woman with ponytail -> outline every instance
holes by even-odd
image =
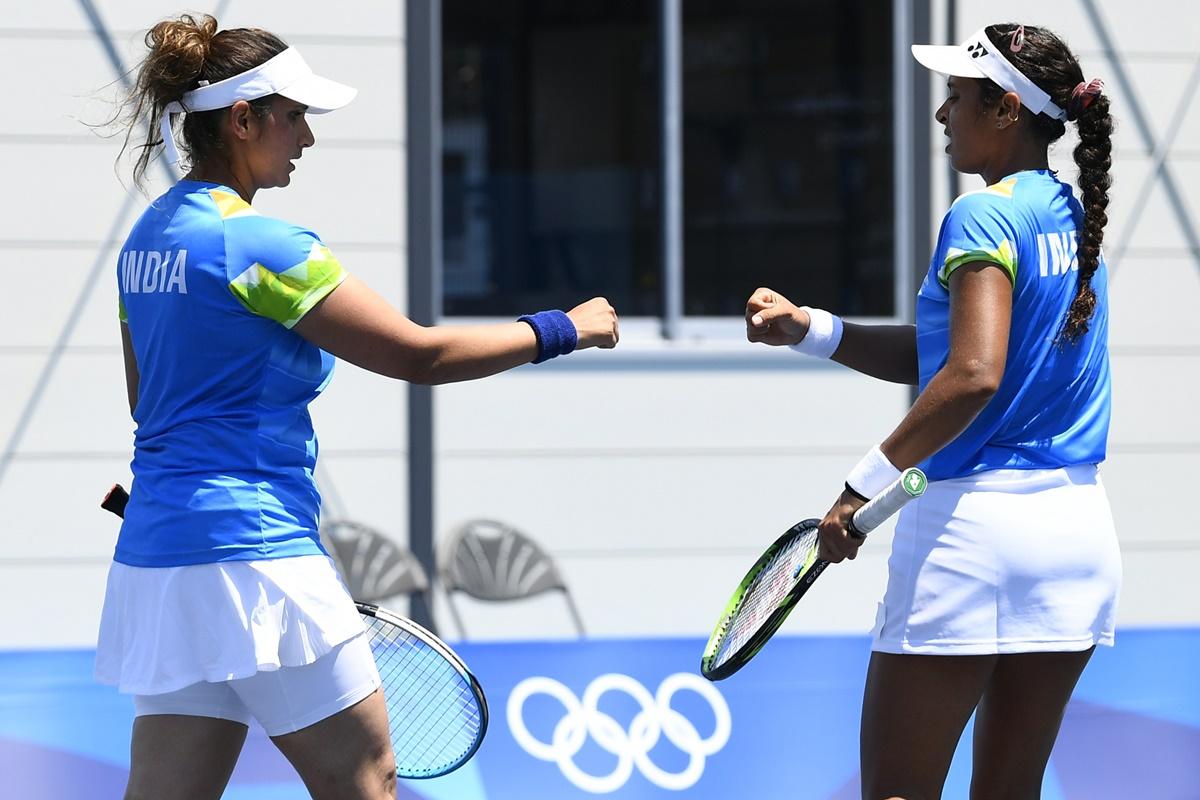
[[[149,125],[133,171],[139,184],[154,157],[181,162],[175,135],[178,120],[187,162],[185,177],[149,205],[121,248],[116,273],[129,405],[137,425],[132,468],[135,478],[108,580],[97,648],[96,677],[134,696],[135,717],[127,798],[219,798],[238,758],[251,719],[256,719],[299,773],[312,797],[367,800],[395,798],[395,771],[379,677],[357,612],[318,537],[320,497],[313,479],[318,447],[306,406],[325,388],[336,356],[388,377],[427,384],[471,380],[586,348],[616,346],[617,314],[602,297],[567,311],[542,311],[503,325],[425,328],[412,322],[351,276],[315,232],[261,214],[251,205],[258,190],[289,185],[296,161],[315,141],[307,118],[346,106],[356,90],[315,75],[297,51],[272,34],[258,29],[219,30],[215,18],[185,16],[154,25],[145,38],[149,50],[128,101],[127,145]]]
[[[831,562],[855,558],[860,542],[846,530],[852,514],[909,466],[920,465],[931,482],[925,494],[905,507],[897,522],[887,586],[877,619],[862,711],[861,756],[863,798],[939,798],[955,748],[969,718],[975,714],[972,798],[1037,798],[1067,702],[1096,645],[1112,645],[1121,567],[1116,535],[1097,465],[1105,458],[1110,412],[1106,271],[1102,250],[1110,181],[1112,119],[1100,79],[1086,80],[1071,50],[1052,32],[1030,26],[1007,24],[984,27],[958,46],[913,46],[918,62],[947,76],[948,97],[935,114],[949,140],[946,150],[956,171],[982,176],[986,187],[959,196],[944,217],[930,266],[918,295],[915,327],[848,324],[827,311],[798,306],[765,287],[751,295],[746,314],[748,339],[836,361],[873,377],[919,386],[917,401],[898,427],[855,466],[820,528],[823,553]],[[1078,130],[1079,198],[1048,166],[1048,150],[1072,122]]]

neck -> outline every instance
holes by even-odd
[[[239,178],[237,171],[228,164],[216,162],[208,163],[208,162],[193,165],[192,169],[184,177],[184,179],[222,184],[234,189],[245,202],[251,203],[253,199],[256,189],[250,181]]]
[[[1027,136],[1019,138],[1009,146],[1004,147],[997,156],[980,174],[988,185],[992,185],[1007,176],[1024,170],[1049,170],[1047,147]]]

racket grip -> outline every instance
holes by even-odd
[[[863,538],[901,509],[904,505],[923,494],[927,486],[927,479],[923,472],[915,467],[910,467],[902,472],[899,478],[882,492],[870,500],[854,514],[850,527],[851,534]]]
[[[123,517],[124,513],[129,497],[127,491],[119,484],[114,484],[100,504],[102,509],[107,510],[119,517]]]

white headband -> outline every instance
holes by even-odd
[[[985,29],[981,28],[959,45],[914,45],[910,48],[915,58],[928,69],[942,74],[962,77],[990,79],[1007,91],[1015,92],[1023,104],[1036,114],[1041,113],[1062,121],[1067,121],[1067,114],[1051,100],[1050,96],[1008,61],[996,46],[986,36]]]
[[[200,87],[183,95],[181,100],[168,104],[163,111],[160,129],[168,162],[174,164],[181,160],[173,137],[171,114],[206,111],[229,107],[240,100],[254,100],[274,94],[278,94],[307,106],[309,113],[321,114],[340,108],[350,102],[358,92],[354,88],[317,76],[306,63],[297,50],[289,47],[267,61],[247,71],[212,84],[202,82]]]

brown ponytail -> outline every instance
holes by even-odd
[[[1113,126],[1108,98],[1101,94],[1081,104],[1077,90],[1085,80],[1079,63],[1067,45],[1053,33],[1043,28],[1024,26],[1024,41],[1016,52],[1010,47],[1021,25],[1001,24],[986,27],[987,37],[1016,68],[1048,94],[1056,105],[1068,111],[1068,118],[1076,123],[1080,140],[1073,157],[1079,169],[1079,186],[1084,219],[1078,242],[1078,280],[1075,297],[1059,337],[1060,342],[1074,342],[1087,332],[1097,301],[1090,281],[1098,267],[1107,218],[1108,192],[1112,180],[1110,176]],[[1033,133],[1049,144],[1063,136],[1066,130],[1064,122],[1042,114],[1033,114],[1023,107],[1020,114],[1031,122]],[[994,82],[984,79],[981,95],[985,103],[997,102],[1005,91]]]
[[[163,144],[160,134],[160,122],[167,106],[181,99],[184,93],[196,89],[202,80],[212,83],[234,76],[261,64],[286,49],[286,43],[267,31],[256,29],[234,29],[219,31],[217,20],[211,15],[184,15],[160,22],[147,31],[145,39],[149,52],[138,68],[136,81],[124,103],[127,117],[123,153],[128,148],[135,129],[140,131],[143,124],[149,126],[145,142],[134,146],[140,150],[133,171],[135,183],[143,187],[145,174],[157,147]],[[222,110],[186,113],[183,126],[184,148],[192,164],[203,161],[222,149],[219,124]],[[273,97],[250,102],[258,115],[266,115]]]

